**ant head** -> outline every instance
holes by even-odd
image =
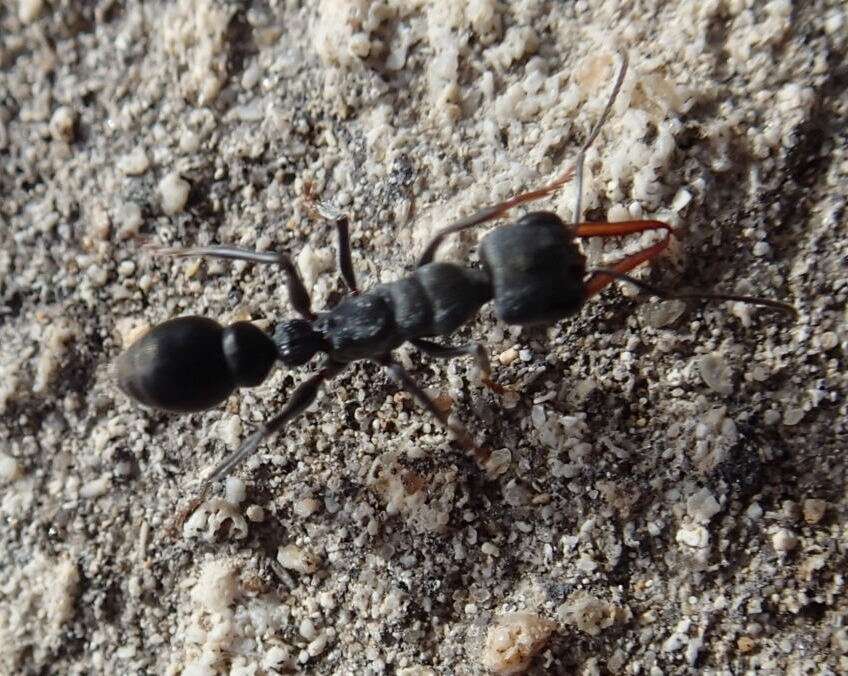
[[[291,319],[277,325],[274,336],[274,341],[277,347],[279,359],[286,365],[291,367],[303,365],[318,352],[328,350],[328,345],[323,335],[316,331],[310,322],[302,319]]]

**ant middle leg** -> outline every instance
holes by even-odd
[[[223,245],[182,248],[163,248],[156,251],[160,254],[175,257],[191,257],[196,256],[235,260],[241,260],[254,263],[280,265],[286,277],[289,296],[293,307],[303,318],[310,321],[315,319],[316,315],[312,312],[310,297],[293,261],[288,254],[281,252],[259,252]]]
[[[479,447],[465,427],[457,423],[451,423],[446,413],[437,406],[435,402],[415,381],[402,365],[392,359],[390,355],[385,355],[384,357],[375,361],[386,368],[391,378],[402,388],[410,394],[432,415],[446,428],[453,432],[457,436],[457,441],[464,449],[473,453],[478,462],[483,463],[489,458],[490,452],[486,449]]]
[[[481,375],[481,382],[487,387],[499,395],[505,394],[506,388],[491,379],[491,369],[488,354],[484,346],[478,342],[473,342],[458,346],[443,345],[421,338],[408,341],[427,355],[440,359],[446,359],[463,356],[471,356],[475,361]]]
[[[614,265],[610,270],[614,274],[609,274],[604,270],[594,271],[584,285],[584,294],[587,299],[597,294],[621,275],[625,274],[645,262],[650,260],[658,255],[667,248],[669,240],[666,238],[653,245],[626,257]]]

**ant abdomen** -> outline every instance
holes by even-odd
[[[156,326],[129,347],[117,360],[116,369],[119,387],[127,394],[143,404],[159,409],[177,412],[192,412],[207,409],[223,401],[238,387],[251,387],[260,384],[266,377],[277,357],[277,349],[272,339],[250,322],[238,322],[226,327],[211,319],[197,316],[187,316],[168,320]]]

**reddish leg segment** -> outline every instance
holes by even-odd
[[[646,220],[636,220],[634,221],[626,221],[611,223],[581,223],[575,226],[574,232],[576,237],[610,237],[623,236],[658,229],[664,229],[671,235],[677,235],[676,231],[669,225],[660,221]]]
[[[620,236],[658,229],[665,229],[669,234],[662,240],[636,253],[626,257],[614,265],[611,270],[620,274],[626,273],[657,256],[668,247],[670,236],[677,233],[667,224],[657,221],[647,221],[628,221],[613,223],[589,223],[579,224],[575,229],[575,236],[580,237],[609,237]],[[586,298],[596,295],[605,287],[614,281],[615,277],[601,273],[595,273],[583,284]]]
[[[550,184],[539,189],[526,192],[505,201],[479,211],[466,218],[452,224],[437,232],[429,243],[418,262],[417,267],[430,263],[433,259],[438,248],[444,239],[450,235],[498,218],[511,209],[519,205],[540,199],[550,194],[572,179],[576,170],[572,167],[568,169]]]

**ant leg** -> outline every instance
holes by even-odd
[[[473,452],[478,461],[482,463],[488,459],[490,452],[478,446],[471,435],[462,425],[450,422],[447,415],[439,408],[433,400],[415,381],[401,365],[393,360],[389,354],[376,361],[388,370],[390,376],[398,385],[409,393],[445,427],[453,432],[457,437],[457,442],[466,450]]]
[[[639,233],[651,230],[662,229],[666,230],[669,235],[677,236],[677,232],[669,225],[660,221],[646,220],[636,220],[611,223],[580,223],[574,226],[574,235],[581,238],[602,237],[616,237]]]
[[[444,359],[462,356],[470,356],[474,359],[481,374],[481,381],[490,389],[498,394],[504,394],[507,390],[490,378],[490,363],[487,352],[480,342],[472,342],[464,345],[456,346],[443,345],[424,339],[410,339],[410,343],[423,352],[435,358]]]
[[[643,263],[655,257],[667,248],[669,239],[666,238],[649,247],[627,257],[615,264],[608,275],[606,270],[594,271],[591,276],[584,284],[584,292],[586,298],[596,295],[620,275],[628,272]]]
[[[593,268],[588,272],[609,277],[632,284],[638,288],[655,296],[667,300],[684,300],[701,299],[740,302],[763,306],[791,314],[797,318],[798,312],[796,308],[789,304],[769,299],[749,296],[730,294],[702,293],[678,293],[668,291],[634,278],[628,275],[613,269]]]
[[[288,254],[281,252],[259,252],[228,246],[208,246],[204,247],[176,248],[159,248],[156,253],[169,256],[180,257],[202,256],[233,260],[240,260],[262,264],[275,264],[280,266],[286,276],[289,297],[294,308],[305,320],[314,320],[316,316],[312,311],[310,298],[294,263]]]
[[[353,267],[349,233],[349,220],[347,216],[328,204],[323,202],[309,200],[308,205],[309,209],[322,218],[333,222],[337,231],[338,255],[338,264],[341,275],[349,291],[355,296],[359,292]]]
[[[327,380],[335,376],[343,369],[344,365],[326,361],[321,370],[300,384],[294,391],[281,412],[253,434],[241,445],[239,449],[224,459],[202,483],[202,495],[206,494],[211,485],[220,479],[225,477],[246,459],[255,453],[261,442],[276,433],[288,422],[302,413],[315,399],[321,385]]]
[[[490,207],[482,209],[468,217],[454,223],[437,232],[428,244],[417,264],[417,268],[430,263],[433,259],[438,248],[444,239],[450,235],[495,219],[499,217],[512,208],[521,204],[537,200],[548,195],[572,179],[575,170],[572,166],[551,183],[539,189],[524,193]]]
[[[583,168],[586,152],[595,140],[608,117],[622,85],[628,65],[628,56],[622,52],[622,64],[605,108],[580,150],[574,167],[568,169],[550,184],[539,189],[521,194],[506,201],[484,209],[437,232],[426,248],[418,263],[418,268],[432,261],[438,248],[443,240],[450,235],[497,218],[510,209],[521,204],[536,200],[546,196],[574,178],[576,179],[576,201],[574,213],[574,223],[579,222],[581,217],[581,201]]]

